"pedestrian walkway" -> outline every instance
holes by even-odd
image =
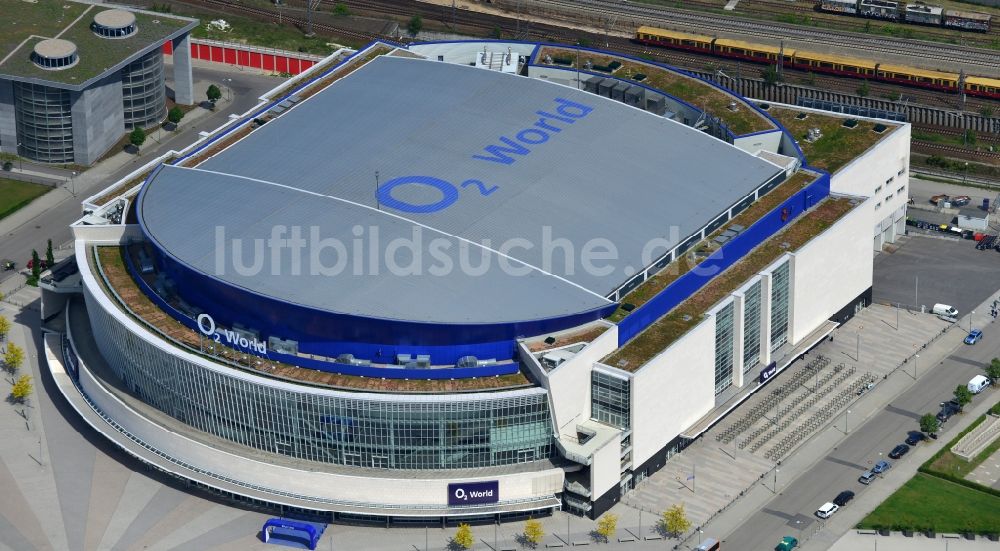
[[[1000,490],[1000,449],[989,457],[975,469],[966,476],[966,479],[979,484]]]
[[[871,531],[856,531],[852,530],[847,533],[831,547],[829,551],[865,551],[869,550],[898,551],[995,551],[1000,547],[996,542],[992,542],[985,538],[978,538],[974,540],[969,540],[952,536],[947,538],[940,535],[935,538],[928,538],[921,534],[915,534],[911,537],[907,537],[897,532],[887,536],[878,535]]]
[[[775,466],[772,462],[745,451],[722,445],[711,439],[704,439],[668,461],[663,468],[624,497],[622,502],[634,508],[657,514],[676,504],[683,504],[689,519],[696,525],[703,523],[721,509],[737,498],[740,493],[758,481]]]

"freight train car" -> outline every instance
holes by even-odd
[[[859,0],[821,0],[819,7],[822,11],[852,15],[856,15],[858,12],[857,5]]]
[[[822,11],[844,15],[854,15],[863,17],[933,26],[944,27],[967,31],[986,32],[990,30],[992,16],[984,13],[953,10],[945,10],[940,6],[932,5],[919,0],[909,4],[893,0],[818,0],[817,8]]]
[[[991,15],[975,12],[969,12],[954,10],[944,10],[943,25],[949,28],[982,32],[990,31]]]
[[[927,5],[921,2],[905,5],[904,18],[906,22],[920,24],[935,26],[941,26],[943,9],[940,7]]]

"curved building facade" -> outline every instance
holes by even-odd
[[[121,71],[125,127],[129,130],[139,127],[145,127],[153,125],[163,120],[166,114],[165,80],[162,51],[156,50],[126,65]]]
[[[74,159],[73,124],[71,94],[68,90],[33,83],[13,82],[13,94],[17,133],[20,154],[37,161],[52,163],[72,163]]]

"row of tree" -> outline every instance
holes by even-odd
[[[675,505],[662,512],[656,528],[662,534],[668,537],[678,537],[691,529],[693,524],[688,519],[683,505]],[[618,515],[611,513],[606,513],[597,520],[597,525],[593,533],[594,538],[606,543],[614,537],[617,531]],[[535,519],[530,519],[525,522],[524,529],[519,538],[525,546],[535,548],[541,543],[545,535],[541,522]],[[459,525],[450,543],[452,548],[463,549],[469,549],[474,545],[475,539],[470,525],[464,523]]]
[[[927,413],[922,416],[919,421],[920,429],[924,433],[934,434],[940,429],[940,423],[934,413]],[[960,408],[963,408],[972,401],[973,395],[966,385],[960,385],[955,388],[953,395],[953,400],[958,404]],[[986,376],[991,380],[992,384],[996,384],[1000,379],[1000,358],[993,358],[990,363],[986,368]]]
[[[23,363],[25,357],[23,349],[14,343],[7,343],[7,337],[11,328],[11,323],[5,316],[0,316],[0,343],[4,343],[3,362],[3,369],[13,376],[16,375]],[[11,396],[15,402],[22,403],[29,397],[33,389],[30,375],[22,374],[14,380]]]

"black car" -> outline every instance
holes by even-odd
[[[854,498],[855,494],[851,491],[842,491],[834,498],[833,503],[841,507],[845,506],[848,503]]]
[[[900,444],[895,447],[889,452],[888,456],[893,459],[899,459],[909,451],[909,446],[905,444]]]
[[[941,411],[936,415],[937,419],[941,422],[946,422],[952,416],[957,413],[961,410],[960,406],[954,401],[949,401],[941,404]]]
[[[923,432],[911,432],[906,439],[905,442],[907,445],[914,446],[928,438]]]

